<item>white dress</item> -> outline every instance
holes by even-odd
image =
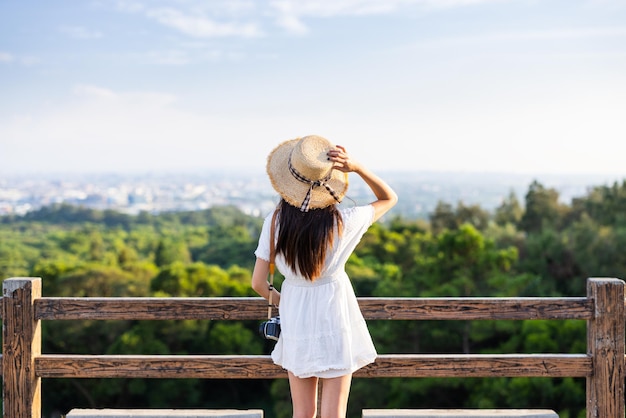
[[[374,361],[377,354],[357,301],[352,285],[345,271],[344,266],[352,252],[373,221],[374,208],[370,205],[341,209],[340,210],[343,221],[343,232],[341,236],[335,235],[335,242],[332,249],[327,255],[325,265],[321,276],[313,282],[307,280],[289,268],[281,254],[276,256],[276,267],[285,277],[281,287],[281,296],[279,310],[281,321],[281,334],[271,355],[274,363],[302,378],[313,377],[330,378],[349,374]],[[255,256],[269,261],[269,239],[272,213],[265,219]]]

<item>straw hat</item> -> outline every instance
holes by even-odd
[[[328,160],[327,152],[335,148],[331,142],[319,136],[312,135],[286,141],[277,146],[269,155],[267,161],[267,172],[273,187],[287,203],[300,208],[304,212],[313,209],[323,208],[341,202],[347,191],[348,185],[348,174],[333,168],[334,163]]]

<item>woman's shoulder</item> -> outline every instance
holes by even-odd
[[[372,223],[374,214],[374,207],[370,204],[366,204],[368,205],[353,206],[339,209],[342,216],[344,223],[359,219],[370,224]]]
[[[347,214],[372,211],[374,210],[374,208],[372,204],[366,204],[364,205],[359,205],[340,207],[339,211],[343,214],[345,213]]]

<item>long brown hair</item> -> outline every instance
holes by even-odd
[[[282,253],[288,265],[307,279],[312,281],[319,277],[323,268],[327,251],[332,246],[335,236],[335,226],[337,226],[336,230],[340,234],[342,230],[342,217],[335,205],[320,209],[315,209],[305,212],[281,199],[279,206],[279,222],[278,237],[276,247],[276,253]]]

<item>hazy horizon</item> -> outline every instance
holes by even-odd
[[[626,181],[626,175],[606,173],[525,173],[507,172],[424,170],[399,169],[381,169],[375,171],[380,175],[392,181],[400,181],[408,183],[434,181],[478,183],[517,186],[521,185],[529,186],[531,182],[536,180],[547,186],[556,185],[573,184],[592,187]],[[0,172],[0,183],[19,180],[85,182],[96,180],[120,181],[135,180],[159,180],[165,183],[170,180],[190,180],[199,181],[206,177],[208,181],[223,178],[237,180],[243,180],[247,179],[265,181],[267,176],[263,168],[230,169],[226,168],[204,168],[202,169],[119,171],[41,171],[6,173]],[[360,181],[355,174],[351,181]]]

